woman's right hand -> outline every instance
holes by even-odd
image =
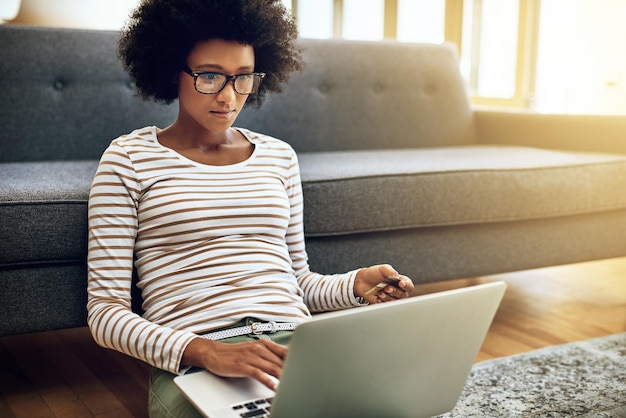
[[[248,342],[231,344],[197,337],[187,347],[183,355],[182,364],[204,368],[214,374],[224,377],[249,377],[257,380],[272,390],[276,390],[276,380],[270,378],[280,379],[284,360],[287,353],[287,347],[281,345],[269,340],[260,340]]]

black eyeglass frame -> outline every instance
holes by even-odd
[[[217,94],[223,90],[229,82],[232,82],[235,92],[242,95],[248,95],[253,94],[257,92],[260,85],[267,73],[257,72],[233,75],[228,75],[217,72],[211,71],[195,71],[191,70],[188,66],[184,66],[183,71],[188,74],[194,78],[194,88],[198,93],[203,94]],[[213,92],[206,92],[200,91],[197,87],[197,80],[199,76],[204,74],[217,74],[225,77],[224,83],[217,91]],[[256,89],[252,92],[248,93],[242,93],[238,91],[236,85],[236,80],[240,77],[249,76],[251,75],[260,77],[260,82],[256,85]]]

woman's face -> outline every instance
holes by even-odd
[[[220,92],[213,94],[202,94],[195,90],[193,76],[181,71],[179,81],[179,96],[180,112],[179,119],[196,126],[187,126],[194,128],[200,127],[212,133],[224,132],[230,128],[247,100],[247,95],[238,94],[235,90],[232,82],[228,82]],[[217,39],[199,42],[188,55],[187,64],[190,69],[195,72],[213,72],[231,76],[250,73],[254,71],[255,57],[253,47],[236,42]]]

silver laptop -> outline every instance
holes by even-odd
[[[259,417],[284,418],[377,417],[429,417],[450,411],[455,406],[505,291],[506,283],[496,282],[405,299],[398,301],[315,315],[311,320],[302,324],[294,331],[278,389],[276,393],[250,378],[222,378],[205,371],[175,377],[174,382],[202,415],[210,418]]]

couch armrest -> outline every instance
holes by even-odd
[[[546,148],[601,152],[626,153],[626,115],[579,115],[543,114],[520,111],[506,111],[476,108],[474,112],[477,134],[477,142],[485,144],[497,144]]]

